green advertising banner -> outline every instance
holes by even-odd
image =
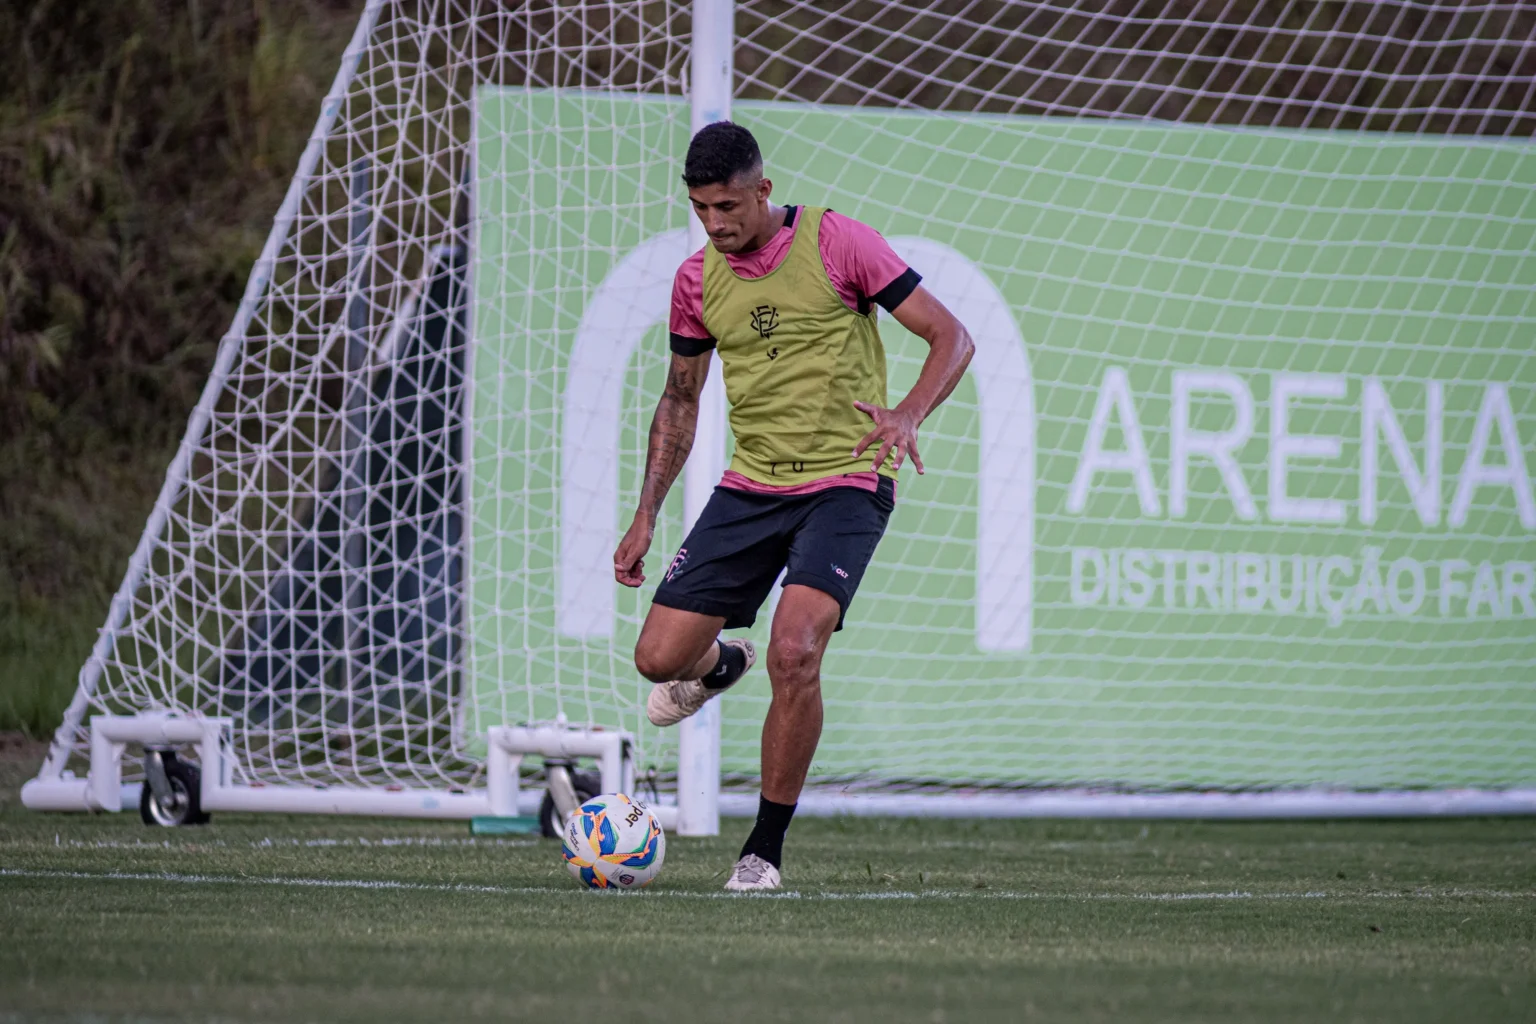
[[[815,774],[1125,786],[1506,786],[1536,781],[1536,507],[1529,450],[1536,444],[1536,149],[1469,138],[1233,130],[1144,123],[946,116],[863,109],[740,103],[734,115],[760,138],[779,202],[827,205],[878,227],[970,329],[979,347],[969,376],[922,431],[926,476],[903,470],[893,523],[825,665],[826,726]],[[673,271],[687,254],[685,196],[678,176],[689,120],[681,102],[599,93],[484,90],[478,94],[469,675],[474,726],[565,716],[638,729],[649,761],[664,762],[669,738],[643,724],[644,687],[628,659],[654,582],[682,539],[680,485],[647,562],[651,583],[636,594],[612,582],[611,553],[635,506],[649,421],[667,362],[666,315]],[[752,774],[769,686],[760,669],[724,700],[724,769]],[[926,346],[883,317],[894,402],[914,381]],[[768,608],[748,635],[767,643]]]

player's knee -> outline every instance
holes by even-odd
[[[677,658],[659,645],[648,641],[646,637],[642,636],[636,647],[634,654],[634,664],[640,675],[652,682],[661,683],[677,678],[682,668],[676,664]]]
[[[771,680],[777,686],[802,687],[813,686],[819,683],[820,654],[813,636],[804,637],[774,638],[769,647],[767,665]]]

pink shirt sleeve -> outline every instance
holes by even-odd
[[[838,293],[850,307],[857,309],[859,297],[870,300],[908,273],[910,267],[892,249],[880,233],[868,225],[829,210],[822,218],[820,237],[821,254],[830,279]]]
[[[702,315],[702,284],[704,255],[702,249],[692,255],[680,265],[674,277],[669,320],[671,334],[692,339],[710,339],[711,335],[704,325]]]

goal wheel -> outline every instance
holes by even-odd
[[[570,777],[576,794],[578,804],[584,803],[601,793],[601,779],[599,774],[588,772],[572,772]],[[546,791],[540,805],[539,818],[542,836],[554,838],[561,836],[563,830],[557,823],[557,812],[553,797]]]
[[[169,801],[159,799],[148,781],[142,787],[140,801],[140,817],[146,825],[169,827],[204,824],[210,820],[210,815],[202,811],[200,805],[200,770],[194,766],[179,760],[173,752],[163,752],[160,756],[171,797]]]

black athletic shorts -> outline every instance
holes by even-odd
[[[799,584],[819,589],[837,599],[841,611],[837,628],[841,630],[846,613],[894,508],[894,482],[882,476],[874,492],[843,485],[808,494],[792,496],[765,495],[717,487],[668,569],[655,594],[655,604],[725,618],[725,629],[750,627],[781,570],[786,570],[784,585]]]

